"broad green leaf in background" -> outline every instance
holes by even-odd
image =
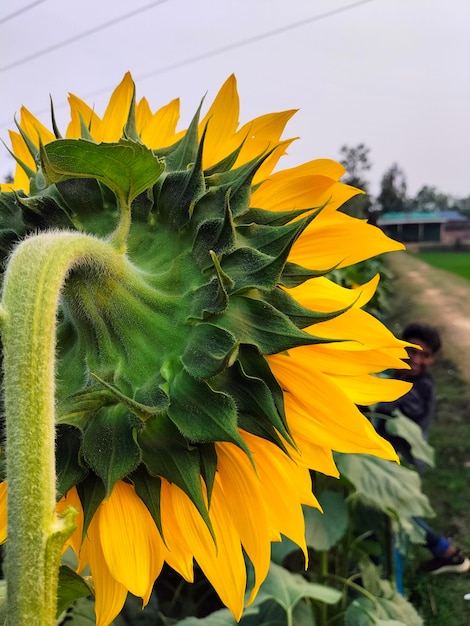
[[[290,613],[298,602],[303,598],[308,598],[328,604],[335,604],[340,600],[341,596],[340,592],[324,585],[308,582],[301,575],[291,573],[282,567],[272,563],[267,577],[261,587],[256,600],[258,605],[268,599],[272,599],[283,607],[286,612]]]
[[[395,586],[389,581],[380,578],[380,569],[368,559],[362,559],[358,565],[361,572],[361,579],[365,589],[375,596],[374,600],[366,596],[355,599],[349,606],[345,614],[345,626],[423,626],[423,621],[411,604],[406,598],[397,592]]]
[[[93,595],[93,591],[88,585],[84,578],[83,578],[72,569],[65,565],[61,565],[59,572],[58,603],[57,606],[57,615],[60,615],[79,598],[84,598]]]
[[[419,425],[398,410],[396,410],[393,417],[386,420],[385,427],[387,431],[392,435],[400,436],[410,444],[413,457],[422,461],[431,467],[435,467],[434,451],[433,447],[428,444],[423,437],[422,431]]]
[[[325,491],[318,495],[318,499],[323,510],[323,513],[316,508],[305,506],[303,507],[306,529],[306,540],[307,546],[319,551],[323,551],[328,550],[339,542],[342,538],[347,530],[349,522],[349,514],[347,505],[342,494],[337,492]]]
[[[417,472],[406,468],[393,462],[368,455],[346,454],[335,454],[335,461],[340,472],[355,488],[354,496],[366,505],[379,509],[400,522],[405,528],[409,526],[409,519],[414,516],[433,517],[434,513],[427,497],[422,493],[420,477]]]

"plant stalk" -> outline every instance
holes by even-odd
[[[68,511],[62,516],[56,515],[55,428],[55,374],[56,320],[61,290],[69,271],[76,266],[85,267],[97,276],[103,271],[107,272],[121,268],[123,259],[108,243],[84,234],[51,232],[26,239],[15,250],[7,267],[3,291],[1,324],[4,359],[8,501],[8,538],[6,552],[7,603],[7,622],[9,626],[55,625],[59,563],[63,546],[74,529],[73,511]]]

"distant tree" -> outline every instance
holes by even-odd
[[[410,200],[410,205],[412,210],[417,211],[429,212],[436,211],[445,211],[451,209],[456,208],[456,200],[450,196],[441,192],[434,186],[427,186],[425,185],[419,190],[414,198]]]
[[[341,163],[346,168],[346,174],[342,177],[342,182],[360,189],[367,193],[355,196],[346,202],[341,208],[342,211],[353,216],[362,218],[369,217],[372,204],[371,198],[368,196],[369,183],[365,176],[366,172],[371,169],[372,164],[369,158],[370,149],[363,143],[361,143],[356,146],[343,145],[340,149]]]
[[[384,173],[381,182],[380,192],[377,199],[382,213],[401,212],[409,210],[410,206],[406,194],[407,190],[406,177],[404,171],[395,163]]]

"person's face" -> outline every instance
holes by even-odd
[[[421,351],[417,348],[407,347],[408,358],[408,363],[411,369],[407,372],[407,376],[412,377],[418,376],[424,373],[428,367],[435,362],[435,354],[427,344],[421,340],[416,338],[411,338],[408,342],[421,346]]]

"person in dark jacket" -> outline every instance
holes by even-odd
[[[429,368],[435,361],[441,347],[441,340],[438,331],[432,327],[424,324],[412,323],[403,330],[402,338],[415,346],[407,348],[410,369],[399,372],[398,377],[408,381],[413,385],[409,392],[394,402],[385,402],[377,404],[375,408],[376,413],[393,417],[393,413],[397,410],[416,423],[421,429],[424,439],[428,439],[429,427],[433,417],[435,406],[435,387]],[[416,524],[420,526],[425,532],[427,548],[431,551],[433,558],[421,564],[422,571],[434,574],[449,572],[463,573],[470,569],[470,560],[447,538],[443,536],[432,528],[423,520],[419,518],[413,518]],[[379,419],[376,427],[379,433],[392,444],[399,455],[407,462],[415,466],[419,470],[423,468],[420,462],[413,457],[411,446],[404,438],[388,433],[386,425],[387,419]]]

